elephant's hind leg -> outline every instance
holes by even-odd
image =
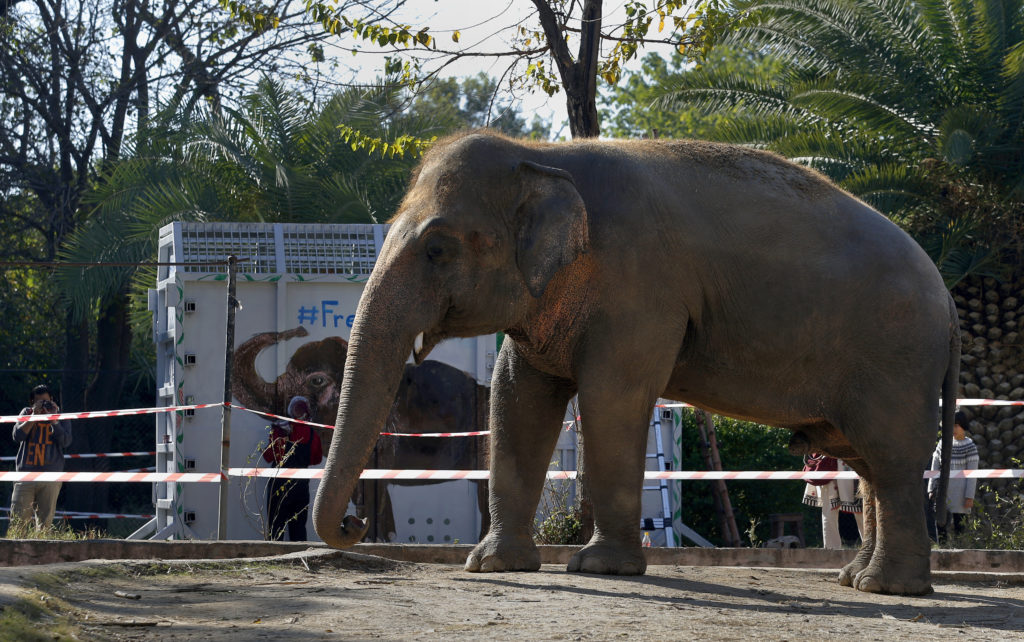
[[[913,401],[889,397],[883,392],[874,397],[879,403],[858,410],[856,424],[844,426],[844,433],[863,460],[866,471],[868,493],[865,499],[865,529],[869,538],[855,560],[840,573],[840,580],[862,591],[889,594],[919,595],[931,593],[930,545],[925,522],[923,472],[934,444],[938,420],[938,400],[922,393]],[[908,388],[902,388],[903,393],[910,395]],[[864,563],[870,550],[870,559]]]
[[[470,554],[464,568],[470,572],[533,571],[540,569],[540,555],[532,537],[533,521],[545,480],[550,458],[559,435],[567,403],[574,392],[568,383],[535,370],[520,357],[511,342],[506,341],[498,357],[493,378],[490,424],[491,436],[489,498],[490,530]]]
[[[872,489],[876,526],[874,547],[870,562],[853,576],[852,585],[861,591],[905,595],[924,595],[932,592],[930,577],[930,544],[927,536],[922,498],[923,494],[921,476],[924,466],[898,474],[876,477],[872,484]]]

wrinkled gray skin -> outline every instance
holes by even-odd
[[[468,571],[537,570],[541,562],[530,529],[567,402],[578,392],[594,508],[595,536],[569,561],[569,571],[639,575],[646,570],[638,529],[648,418],[658,396],[690,402],[714,413],[790,428],[793,451],[820,451],[845,460],[866,480],[866,535],[860,555],[840,572],[840,583],[866,591],[917,594],[931,591],[922,479],[939,421],[940,390],[951,416],[959,358],[958,322],[952,301],[933,263],[909,237],[888,220],[819,175],[766,152],[696,141],[525,143],[478,131],[437,143],[426,155],[403,202],[360,302],[352,332],[336,426],[343,448],[332,448],[314,508],[315,530],[329,544],[340,549],[358,542],[366,525],[355,517],[342,518],[347,500],[385,419],[416,336],[425,333],[417,361],[443,338],[506,331],[492,380],[490,531],[465,562]]]

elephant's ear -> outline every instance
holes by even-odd
[[[555,274],[589,249],[587,214],[584,203],[570,172],[524,160],[516,170],[523,184],[522,197],[517,214],[518,228],[516,260],[532,296],[539,298]]]

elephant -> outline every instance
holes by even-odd
[[[334,336],[306,343],[297,349],[283,373],[273,382],[265,381],[255,369],[255,360],[263,350],[282,341],[309,335],[302,326],[282,332],[257,333],[241,344],[234,353],[233,370],[239,375],[232,381],[232,393],[242,404],[254,409],[282,415],[292,399],[301,396],[310,400],[312,422],[333,425],[336,415],[348,343],[341,337]],[[452,366],[429,359],[420,365],[408,364],[385,425],[390,433],[464,432],[478,429],[486,423],[487,388],[476,383],[473,377]],[[429,438],[381,436],[371,457],[375,468],[390,469],[423,469],[438,465],[465,469],[487,464],[486,440],[479,437]],[[379,528],[369,536],[376,540],[392,539],[397,528],[387,484],[419,485],[430,482],[393,480],[386,482],[362,481],[351,496],[360,514],[372,514]],[[484,536],[488,528],[487,481],[476,481],[479,508],[482,516],[480,537]],[[315,428],[325,453],[329,454],[334,430]]]
[[[360,540],[367,524],[345,513],[345,504],[376,440],[410,351],[420,363],[441,339],[504,332],[491,383],[490,533],[468,555],[466,571],[536,571],[541,564],[530,529],[568,400],[577,394],[594,519],[594,536],[569,560],[567,571],[640,575],[647,570],[638,530],[648,419],[658,397],[684,401],[710,412],[790,429],[792,450],[822,452],[846,461],[863,479],[866,533],[856,558],[839,571],[839,584],[870,592],[923,595],[931,590],[929,541],[926,533],[922,478],[941,418],[944,481],[948,465],[960,354],[959,322],[953,302],[935,265],[915,241],[892,222],[818,173],[765,150],[700,141],[672,140],[528,142],[484,130],[465,132],[435,143],[422,158],[395,216],[358,305],[347,354],[336,427],[342,448],[332,448],[314,504],[314,527],[326,544],[342,549]]]

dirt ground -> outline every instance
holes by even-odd
[[[563,566],[546,566],[538,573],[469,574],[454,566],[395,562],[352,553],[318,552],[250,562],[116,562],[0,569],[8,600],[14,591],[24,600],[45,602],[49,610],[32,624],[42,633],[56,620],[72,621],[72,638],[107,640],[449,640],[453,639],[532,640],[685,639],[718,640],[753,639],[782,640],[830,639],[905,640],[981,639],[994,640],[1024,639],[1024,587],[997,583],[936,583],[934,595],[922,598],[869,595],[836,585],[834,571],[738,568],[652,566],[645,577],[626,578],[565,573]]]

